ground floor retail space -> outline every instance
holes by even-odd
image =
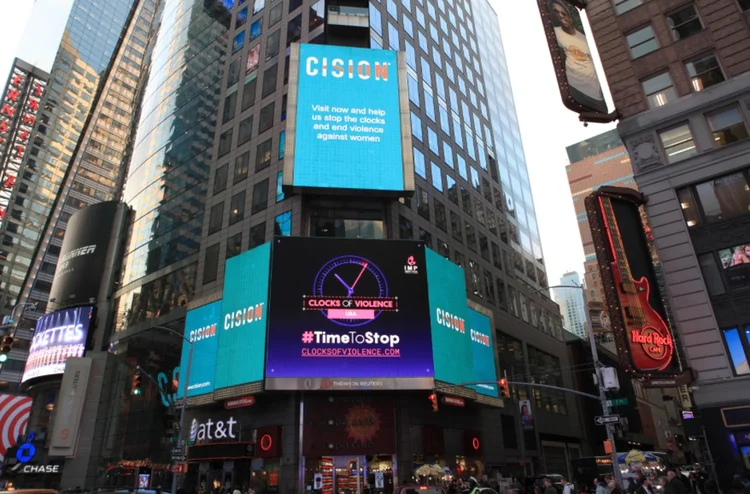
[[[701,422],[705,428],[704,435],[692,439],[707,443],[716,468],[716,473],[722,486],[726,489],[731,485],[732,478],[735,474],[750,475],[750,403],[742,405],[701,409]]]

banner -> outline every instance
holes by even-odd
[[[50,444],[50,456],[62,456],[71,458],[75,455],[80,425],[92,363],[92,358],[72,358],[68,360],[62,381],[56,407],[55,422]]]

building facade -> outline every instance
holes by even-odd
[[[563,317],[566,330],[585,340],[588,336],[587,335],[586,317],[585,313],[586,307],[583,291],[577,289],[573,290],[562,288],[554,288],[554,294],[555,300],[559,305]],[[577,272],[566,272],[560,280],[560,285],[574,287],[582,287],[580,276]]]
[[[726,483],[737,470],[748,470],[746,428],[749,403],[741,391],[748,378],[747,363],[748,338],[746,333],[747,305],[743,282],[744,246],[748,241],[746,224],[748,199],[747,160],[750,144],[748,140],[748,87],[750,63],[750,30],[747,3],[728,0],[713,2],[697,1],[684,4],[641,1],[613,2],[603,0],[590,2],[587,10],[621,120],[618,129],[630,155],[637,187],[647,198],[646,210],[658,251],[672,313],[685,353],[685,364],[694,371],[693,397],[703,416],[706,433],[720,481]]]
[[[68,218],[75,212],[90,204],[119,198],[122,185],[122,170],[126,164],[125,153],[148,32],[153,21],[154,1],[113,0],[102,5],[86,0],[77,0],[57,6],[67,15],[56,22],[64,25],[57,45],[54,35],[44,41],[42,51],[56,52],[51,65],[48,87],[39,101],[39,113],[28,135],[28,152],[20,165],[19,177],[9,190],[10,211],[0,230],[5,240],[2,251],[3,263],[0,285],[0,304],[8,315],[18,303],[28,307],[19,323],[18,342],[11,357],[14,364],[0,371],[3,380],[17,384],[20,376],[14,366],[23,366],[34,322],[47,311],[49,294]],[[50,15],[50,6],[41,1],[34,9],[34,15]],[[51,309],[65,306],[67,301],[54,301]]]

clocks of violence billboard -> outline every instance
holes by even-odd
[[[369,191],[373,194],[401,195],[414,190],[413,164],[405,54],[400,52],[327,45],[293,43],[290,52],[289,90],[283,177],[283,186],[295,189],[315,189],[319,191]]]
[[[410,241],[402,241],[280,237],[275,240],[273,256],[266,363],[266,388],[274,390],[323,389],[431,389],[434,383],[434,373],[431,341],[424,244]]]

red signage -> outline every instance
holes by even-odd
[[[260,458],[275,458],[281,456],[281,451],[282,429],[280,426],[266,426],[258,429],[256,433],[256,456]]]
[[[225,400],[224,405],[225,409],[231,409],[245,407],[254,405],[255,399],[253,395],[249,395],[247,396],[234,399]]]
[[[474,455],[482,452],[482,444],[479,432],[466,430],[464,433],[464,446],[465,454],[470,455]]]
[[[643,203],[643,195],[630,189],[610,187],[602,187],[586,198],[586,206],[595,246],[607,303],[609,309],[609,317],[623,367],[633,374],[648,377],[655,375],[677,375],[681,371],[679,361],[674,358],[675,344],[672,331],[666,322],[666,310],[658,289],[655,264],[659,261],[647,239],[640,207]]]
[[[441,401],[446,405],[450,405],[458,407],[465,407],[465,401],[464,399],[459,397],[449,396],[445,395],[447,396],[443,396]]]

